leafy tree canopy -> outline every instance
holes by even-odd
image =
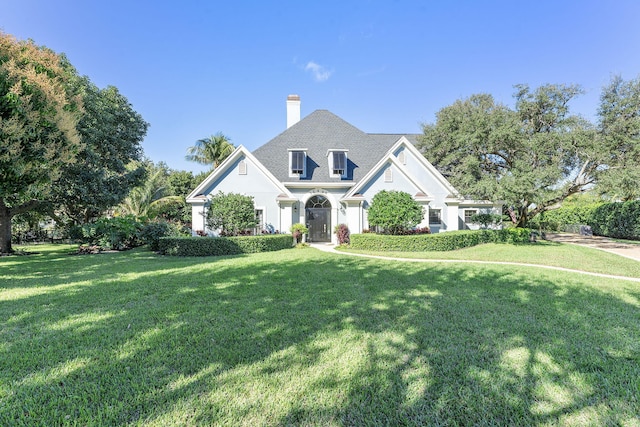
[[[518,85],[515,94],[515,109],[496,103],[490,94],[474,95],[464,100],[460,100],[438,112],[436,124],[424,124],[420,147],[425,156],[466,196],[481,199],[503,200],[506,205],[513,208],[516,223],[522,227],[529,219],[539,213],[556,206],[568,196],[582,191],[594,182],[602,159],[594,129],[588,122],[570,113],[569,102],[583,92],[579,86],[545,85],[533,91],[526,85]]]
[[[120,203],[127,195],[132,188],[141,184],[145,178],[145,169],[140,161],[143,155],[141,143],[147,131],[148,125],[139,114],[135,112],[125,97],[112,85],[104,89],[99,89],[86,77],[75,77],[76,91],[82,96],[85,113],[81,116],[78,127],[83,146],[78,155],[80,161],[66,165],[54,186],[57,191],[57,206],[62,206],[65,214],[75,223],[85,223],[95,218],[107,209]]]
[[[421,222],[424,217],[424,212],[422,206],[416,201],[408,193],[394,190],[390,191],[383,190],[377,193],[373,198],[370,206],[368,210],[368,221],[371,226],[381,227],[386,233],[393,234],[399,234],[406,230],[414,227]]]
[[[19,41],[7,34],[0,34],[0,252],[11,252],[11,219],[18,214],[37,211],[53,215],[61,211],[77,222],[93,217],[99,212],[119,202],[142,177],[142,171],[130,169],[131,160],[139,160],[142,153],[140,144],[148,126],[116,89],[111,86],[101,91],[85,77],[80,77],[65,57],[28,41]]]
[[[640,198],[640,133],[640,77],[626,82],[619,76],[615,76],[610,83],[604,88],[600,98],[598,129],[603,151],[609,158],[605,160],[606,167],[598,182],[597,188],[599,193],[607,195],[610,199],[627,201]]]
[[[48,49],[36,46],[33,42],[19,41],[9,35],[0,32],[0,253],[11,252],[11,218],[15,215],[39,209],[44,201],[52,197],[53,184],[61,175],[65,166],[75,162],[83,146],[76,126],[83,111],[79,97],[73,95],[68,84],[69,78],[60,57]]]

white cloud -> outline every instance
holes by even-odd
[[[310,72],[314,79],[318,82],[323,82],[329,79],[333,72],[325,67],[313,61],[309,61],[304,68],[304,70]]]

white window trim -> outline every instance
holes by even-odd
[[[384,174],[384,182],[393,182],[393,170],[390,165],[385,171]]]
[[[404,165],[406,165],[406,155],[405,150],[403,150],[399,152],[397,157],[399,162]]]
[[[442,209],[440,208],[429,208],[429,213],[428,222],[429,224],[438,225],[442,225]],[[431,216],[432,212],[439,212],[439,222],[432,222],[431,220]]]
[[[467,219],[467,212],[474,212],[474,214],[470,216],[472,216],[479,213],[479,210],[477,209],[464,209],[463,218],[465,224],[470,224],[473,222],[465,220]]]
[[[238,174],[241,175],[247,175],[247,162],[243,159],[239,161],[238,166]]]
[[[288,169],[289,177],[294,178],[306,178],[307,154],[307,149],[298,148],[288,149]],[[292,164],[292,152],[303,152],[304,156],[303,165],[303,169],[301,174],[293,173]]]
[[[344,149],[330,149],[327,153],[328,160],[329,174],[330,178],[347,178],[348,172],[348,150]],[[334,162],[333,157],[334,159],[333,152],[340,152],[344,153],[345,159],[345,168],[343,174],[334,174]]]

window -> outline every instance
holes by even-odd
[[[392,167],[390,167],[385,170],[384,179],[385,182],[393,182],[393,172],[391,168]]]
[[[441,210],[439,209],[429,209],[429,223],[432,224],[441,224]]]
[[[336,175],[341,175],[339,176],[345,175],[346,171],[346,152],[341,152],[335,151],[337,152],[333,152],[333,174]]]
[[[406,155],[404,150],[399,152],[397,157],[399,162],[402,164],[406,164]]]
[[[290,177],[304,177],[306,170],[306,152],[303,150],[289,150],[290,164]]]
[[[246,175],[247,173],[247,166],[245,161],[243,160],[241,160],[238,165],[239,176],[240,175]]]
[[[472,217],[477,214],[477,210],[471,210],[469,209],[464,211],[464,222],[467,224],[472,223]]]
[[[346,178],[347,174],[347,150],[328,150],[327,156],[328,158],[328,165],[331,178]]]

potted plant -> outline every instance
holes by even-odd
[[[307,233],[308,229],[304,224],[300,223],[296,223],[291,226],[290,230],[294,238],[295,245],[296,244],[298,244],[302,242],[303,235]]]

